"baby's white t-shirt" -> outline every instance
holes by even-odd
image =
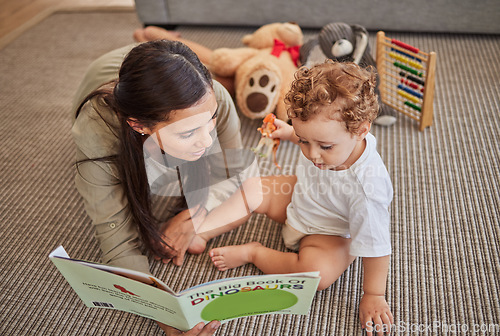
[[[376,138],[369,132],[366,137],[366,147],[360,158],[348,169],[337,171],[319,169],[301,153],[296,170],[297,180],[292,197],[292,200],[287,209],[287,220],[289,225],[295,229],[307,235],[317,234],[334,235],[351,238],[350,252],[351,256],[368,257],[378,257],[391,254],[390,223],[389,207],[393,197],[393,188],[388,172],[381,158],[376,149]]]

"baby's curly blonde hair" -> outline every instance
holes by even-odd
[[[322,111],[328,111],[328,117],[332,119],[345,122],[347,131],[353,134],[357,134],[362,123],[366,121],[370,123],[377,117],[379,111],[378,98],[375,92],[376,82],[376,72],[373,67],[363,68],[354,63],[336,62],[329,60],[324,63],[316,65],[311,68],[301,67],[296,73],[290,90],[285,97],[289,119],[298,118],[305,122]]]

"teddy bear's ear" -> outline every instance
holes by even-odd
[[[367,50],[368,46],[368,33],[365,28],[359,25],[352,25],[351,27],[356,39],[355,42],[355,47],[352,55],[353,59],[353,62],[359,65],[363,56]]]
[[[260,27],[251,34],[246,35],[241,39],[242,43],[249,47],[259,49],[272,47],[274,42],[274,38],[276,38],[276,30],[280,24],[278,23],[270,23]]]
[[[291,23],[282,23],[278,22],[264,25],[259,28],[251,34],[244,36],[241,41],[248,47],[260,49],[267,48],[272,48],[274,44],[274,40],[277,39],[283,42],[287,47],[303,45],[303,34],[301,29],[297,24]]]
[[[252,34],[248,34],[244,36],[243,36],[242,40],[241,40],[243,44],[244,44],[248,46],[248,45],[250,42],[252,38]]]
[[[367,30],[363,27],[358,25],[353,25],[352,27],[355,37],[356,35],[356,40],[353,54],[354,62],[364,67],[371,66],[376,67],[376,63],[374,59],[371,54],[370,49],[368,38],[368,34]]]
[[[258,30],[252,34],[245,35],[241,40],[243,44],[250,48],[261,49],[265,48],[269,48],[273,46],[274,40],[273,36],[269,34],[267,34],[265,30]]]
[[[298,24],[292,22],[289,22],[278,25],[276,29],[276,37],[283,42],[288,46],[301,46],[303,43],[303,33],[301,29]]]

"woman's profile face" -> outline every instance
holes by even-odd
[[[163,151],[169,155],[182,160],[191,161],[195,161],[199,159],[213,143],[213,139],[216,135],[215,132],[217,104],[216,98],[213,91],[209,90],[196,104],[188,108],[172,111],[169,120],[165,122],[161,122],[151,129],[151,135]]]

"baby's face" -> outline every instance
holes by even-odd
[[[366,133],[358,135],[354,135],[347,131],[344,122],[330,119],[320,114],[307,121],[302,121],[296,118],[292,119],[292,123],[295,132],[299,139],[299,145],[305,157],[311,161],[317,168],[322,169],[341,170],[349,168],[363,153],[365,146],[364,140]]]

